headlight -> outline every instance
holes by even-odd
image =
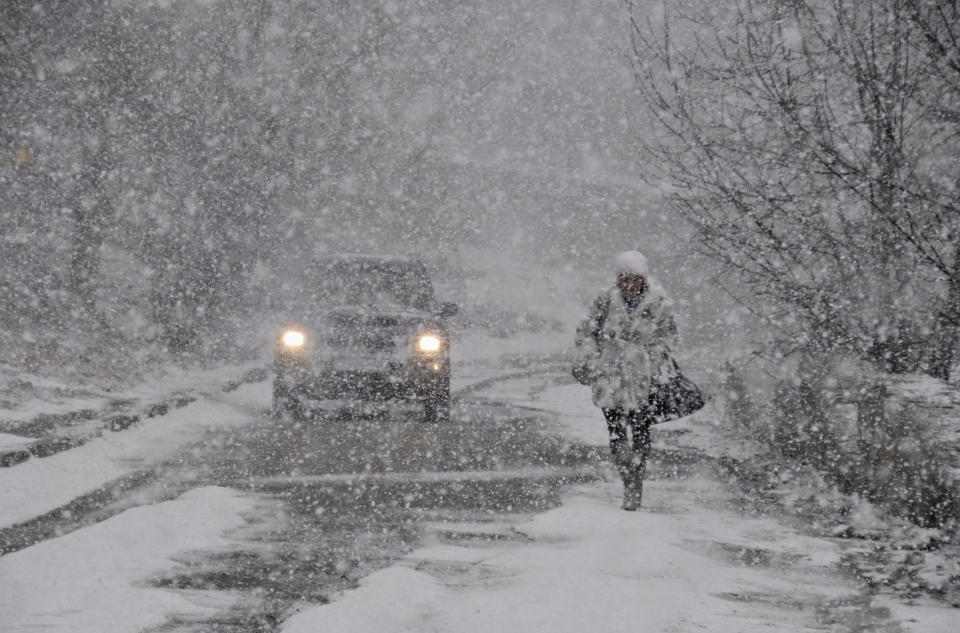
[[[289,330],[284,333],[282,337],[283,343],[288,347],[300,347],[304,344],[305,338],[302,333],[294,330]]]
[[[428,352],[435,352],[439,350],[441,346],[440,339],[435,336],[429,335],[425,335],[420,337],[418,344],[419,351]]]

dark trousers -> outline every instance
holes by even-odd
[[[640,488],[645,474],[647,458],[651,449],[650,427],[654,418],[646,409],[625,411],[621,408],[612,409],[605,408],[601,409],[607,421],[611,451],[617,468],[627,488]]]

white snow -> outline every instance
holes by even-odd
[[[230,393],[219,396],[219,401],[205,399],[171,411],[165,416],[147,419],[119,433],[108,433],[81,446],[41,459],[31,459],[14,467],[0,470],[0,528],[22,522],[55,509],[79,496],[93,492],[117,478],[159,462],[173,454],[178,449],[198,439],[208,430],[251,423],[256,420],[257,407],[269,402],[269,382],[245,385]]]
[[[218,392],[228,380],[235,380],[247,372],[266,364],[262,361],[222,366],[210,369],[185,368],[169,364],[146,375],[126,376],[128,383],[119,388],[116,382],[101,377],[87,377],[86,381],[73,378],[53,378],[25,372],[0,361],[0,422],[28,421],[41,414],[62,414],[84,409],[101,410],[108,406],[111,400],[123,400],[148,405],[175,395]],[[77,388],[77,383],[85,384],[82,388]]]
[[[32,438],[6,433],[0,433],[0,450],[8,450],[26,446],[35,440]]]
[[[38,630],[69,633],[126,633],[164,624],[171,614],[196,617],[215,615],[217,605],[209,605],[185,592],[175,592],[148,586],[157,572],[174,567],[174,556],[182,559],[189,550],[211,550],[227,548],[232,543],[223,533],[243,524],[242,514],[253,507],[253,503],[237,492],[222,488],[209,487],[192,490],[173,501],[131,509],[103,522],[4,556],[0,560],[0,630],[7,632]]]
[[[618,485],[610,484],[580,488],[567,496],[562,506],[516,528],[535,542],[491,547],[427,547],[410,554],[401,565],[374,573],[362,581],[361,587],[331,604],[302,612],[285,623],[284,633],[326,631],[383,633],[430,630],[471,633],[513,631],[583,632],[708,630],[713,631],[794,631],[823,630],[816,620],[815,606],[856,592],[855,588],[832,573],[827,565],[837,559],[835,546],[803,537],[769,519],[745,519],[714,507],[721,492],[707,480],[654,483],[648,492],[648,510],[629,514],[618,509]],[[737,548],[764,548],[771,557],[798,558],[799,562],[781,567],[746,566],[736,561]],[[797,601],[806,605],[802,610],[790,607]]]
[[[852,580],[836,572],[842,551],[837,541],[810,537],[777,519],[748,517],[735,509],[724,488],[705,471],[685,479],[651,480],[645,485],[643,510],[636,513],[619,510],[621,487],[612,472],[608,482],[578,487],[565,495],[562,506],[524,523],[437,525],[437,531],[502,535],[512,533],[523,538],[471,546],[427,544],[394,566],[372,574],[328,605],[306,609],[284,622],[283,633],[310,633],[319,631],[396,633],[414,631],[473,633],[512,631],[560,633],[590,631],[663,632],[704,630],[719,633],[845,630],[828,628],[830,621],[868,632],[887,625],[881,616],[890,608],[902,630],[929,633],[953,633],[959,620],[954,610],[928,604],[903,605],[888,599],[867,599]],[[590,389],[556,380],[556,374],[543,374],[489,382],[470,394],[542,410],[551,415],[550,430],[585,444],[605,445],[607,440],[603,418],[590,401]],[[688,419],[657,426],[654,431],[654,460],[668,433],[686,447],[714,455],[744,453],[745,447],[717,446],[711,420],[715,413],[708,408]]]

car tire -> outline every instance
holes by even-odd
[[[431,424],[439,422],[444,422],[449,420],[449,401],[445,402],[439,399],[430,399],[424,402],[424,421]]]
[[[304,409],[302,403],[293,390],[277,377],[274,382],[273,388],[272,411],[274,417],[279,417],[288,412],[293,419],[298,421],[304,419],[305,415]]]
[[[450,399],[449,378],[447,378],[435,393],[429,395],[424,402],[424,416],[425,422],[430,423],[445,422],[450,420]]]

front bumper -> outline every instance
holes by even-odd
[[[391,399],[420,400],[438,396],[449,390],[450,365],[448,358],[419,358],[406,361],[393,361],[372,366],[330,365],[316,365],[305,362],[300,358],[278,358],[275,363],[276,377],[275,388],[290,395],[315,399],[345,399],[384,400]]]

